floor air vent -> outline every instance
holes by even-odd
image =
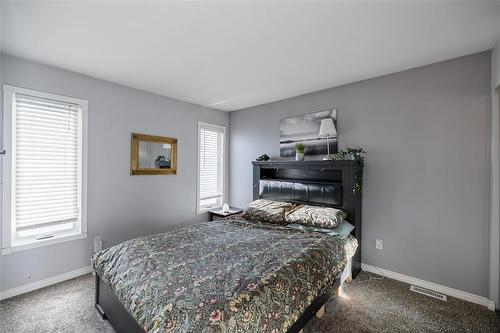
[[[430,290],[413,285],[411,285],[410,288],[411,291],[425,295],[431,297],[436,298],[443,301],[447,301],[447,296]]]

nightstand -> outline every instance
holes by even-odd
[[[222,210],[222,208],[210,210],[208,211],[209,217],[209,221],[214,221],[212,220],[226,217],[241,213],[243,210],[239,208],[231,207],[230,206],[230,210],[228,213],[224,213]]]

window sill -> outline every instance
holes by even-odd
[[[197,210],[197,214],[199,215],[207,213],[211,210],[217,209],[221,209],[223,206],[221,205],[219,206],[215,206],[207,208],[201,208],[203,209],[199,208]]]
[[[25,243],[21,243],[7,248],[2,248],[1,255],[7,255],[16,252],[47,246],[56,244],[75,240],[84,239],[88,236],[85,232],[82,234],[77,234],[63,235],[57,236],[53,238],[41,240],[36,240]]]

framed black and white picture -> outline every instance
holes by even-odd
[[[328,133],[329,153],[337,153],[337,109],[332,109],[293,117],[280,120],[280,156],[284,158],[291,157],[295,157],[296,151],[295,145],[301,142],[304,146],[304,156],[326,155],[328,150],[327,145],[327,135],[320,135],[320,129],[322,120],[330,118],[333,122],[333,127]]]

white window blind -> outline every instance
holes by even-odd
[[[15,163],[14,177],[13,214],[17,236],[30,235],[29,230],[38,229],[35,233],[68,228],[74,228],[80,217],[81,169],[81,122],[79,105],[20,94],[15,94],[15,127],[14,131]]]
[[[198,210],[201,211],[216,207],[222,206],[224,194],[224,140],[225,128],[220,126],[213,125],[199,122],[199,159],[199,187]]]

